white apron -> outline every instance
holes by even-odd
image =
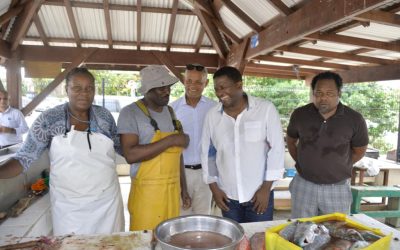
[[[124,231],[124,225],[123,204],[118,180],[116,171],[115,158],[115,153],[112,140],[102,134],[92,132],[89,136],[88,141],[88,132],[77,131],[72,127],[70,132],[65,135],[60,135],[53,138],[51,144],[49,153],[50,159],[50,192],[53,226],[53,231],[54,235],[61,235],[73,233],[78,234],[95,234],[99,233],[106,234]]]

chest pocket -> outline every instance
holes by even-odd
[[[244,127],[245,141],[251,142],[255,142],[263,140],[263,134],[262,123],[259,121],[250,121],[244,123]]]

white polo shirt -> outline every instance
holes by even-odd
[[[202,136],[201,157],[204,181],[208,184],[217,182],[218,186],[223,190],[230,199],[237,200],[241,203],[250,201],[257,190],[261,186],[264,181],[274,181],[282,178],[284,170],[284,156],[285,150],[284,146],[283,133],[279,115],[274,105],[270,102],[256,97],[248,96],[248,107],[239,114],[236,120],[224,112],[221,104],[214,107],[207,113],[204,123]]]
[[[0,146],[3,146],[15,144],[22,142],[22,135],[28,131],[29,129],[25,120],[24,116],[20,110],[10,107],[4,112],[0,112],[0,125],[6,127],[13,128],[16,130],[16,134],[8,133],[0,133]]]

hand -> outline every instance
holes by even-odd
[[[229,203],[229,200],[227,196],[224,191],[223,191],[218,187],[217,183],[212,183],[209,185],[213,196],[213,198],[219,208],[224,211],[229,211],[229,208],[227,204],[225,203]]]
[[[189,209],[191,206],[191,199],[187,191],[183,191],[181,192],[182,204],[182,209],[185,210]]]
[[[270,186],[269,188],[263,185],[256,191],[251,201],[252,202],[254,203],[254,208],[253,206],[254,211],[258,214],[262,214],[265,213],[268,206],[269,199],[270,193]]]
[[[173,134],[168,136],[169,140],[171,140],[171,146],[174,146],[186,148],[188,145],[190,140],[188,135],[183,133],[178,133],[180,134]]]

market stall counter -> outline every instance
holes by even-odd
[[[79,235],[69,235],[62,237],[53,237],[49,236],[45,237],[17,237],[10,234],[7,236],[3,230],[0,236],[0,249],[4,249],[5,245],[25,243],[21,246],[34,247],[41,242],[54,247],[53,249],[61,249],[76,250],[81,249],[92,250],[103,249],[152,249],[151,241],[152,237],[152,232],[148,231],[132,232],[128,232],[109,235],[89,235],[85,236]],[[390,250],[400,249],[400,232],[372,218],[362,214],[356,214],[350,218],[367,226],[380,229],[385,234],[393,233]],[[277,221],[250,223],[245,223],[241,224],[245,231],[247,238],[250,238],[254,233],[263,232],[268,228],[288,222],[284,220],[277,220]],[[158,245],[154,249],[161,249]]]

